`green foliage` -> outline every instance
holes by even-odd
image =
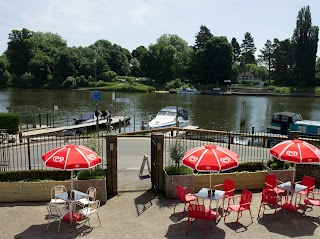
[[[268,86],[267,87],[267,88],[269,92],[280,93],[290,93],[290,87],[280,87],[272,85]]]
[[[1,128],[7,129],[7,132],[10,134],[15,134],[19,130],[19,126],[21,123],[21,119],[19,114],[15,113],[0,113],[0,122]]]
[[[152,86],[145,85],[138,82],[131,82],[131,84],[128,82],[105,82],[99,81],[97,85],[99,88],[99,90],[113,91],[132,92],[150,92],[155,91],[155,88]],[[94,87],[95,87],[95,84],[93,83],[89,83],[89,86]]]
[[[27,170],[23,171],[0,171],[0,182],[11,182],[26,181],[26,182],[30,181],[51,180],[62,181],[66,180],[70,180],[71,175],[71,171],[55,170]],[[95,167],[94,169],[82,170],[78,171],[77,175],[79,180],[88,179],[101,179],[105,178],[106,174],[106,170],[103,169],[99,167]]]
[[[101,155],[102,151],[102,146],[99,140],[98,140],[94,138],[90,138],[89,140],[84,143],[84,147],[85,146],[89,148],[95,152],[99,155]]]
[[[97,167],[90,169],[86,170],[82,170],[77,173],[78,180],[93,179],[104,179],[106,176],[106,170],[103,169],[98,166]]]
[[[228,172],[235,172],[246,171],[251,172],[260,171],[264,170],[264,166],[262,162],[246,162],[244,163],[240,163],[238,167],[231,170],[225,171]]]
[[[71,175],[70,171],[54,170],[27,170],[25,171],[0,171],[0,181],[3,182],[7,182],[26,181],[30,181],[49,180],[69,180],[71,176]]]
[[[185,84],[180,80],[182,79],[176,78],[175,80],[167,82],[165,85],[165,90],[176,89],[177,89],[183,86]]]
[[[180,175],[193,174],[193,170],[191,170],[191,169],[184,166],[169,165],[165,167],[165,169],[169,176],[170,175]]]
[[[187,146],[185,141],[183,138],[183,136],[178,135],[174,140],[174,141],[169,147],[169,154],[171,161],[171,163],[174,163],[175,165],[179,166],[182,159],[187,149]]]
[[[275,170],[281,170],[288,169],[290,168],[292,164],[290,162],[286,162],[275,159],[277,158],[271,157],[273,158],[267,161],[267,166],[272,169]]]

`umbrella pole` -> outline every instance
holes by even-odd
[[[293,184],[295,181],[296,167],[296,163],[294,163],[294,167],[293,178],[293,182],[292,180]]]
[[[210,191],[211,189],[211,177],[212,175],[210,170],[210,172]]]
[[[71,192],[73,189],[73,169],[71,172]]]

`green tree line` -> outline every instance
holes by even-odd
[[[255,56],[256,50],[253,37],[250,32],[246,32],[240,45],[235,37],[229,42],[227,38],[222,36],[216,36],[204,25],[200,26],[200,30],[195,35],[195,42],[193,46],[189,46],[187,42],[177,35],[166,34],[159,37],[155,44],[151,44],[147,47],[139,46],[130,53],[127,49],[103,39],[99,40],[87,47],[68,47],[66,41],[57,34],[32,31],[24,28],[20,30],[13,30],[9,35],[8,49],[0,57],[0,86],[5,87],[30,88],[73,88],[91,86],[96,82],[110,82],[120,76],[146,77],[154,80],[157,86],[163,87],[171,82],[177,82],[186,81],[197,84],[207,84],[222,85],[225,79],[236,83],[240,73],[251,72],[255,77],[264,79],[270,84],[282,86],[314,86],[319,85],[320,75],[320,61],[316,59],[319,27],[312,25],[310,7],[306,6],[299,10],[293,36],[287,39],[281,40],[276,39],[267,40],[258,57]]]

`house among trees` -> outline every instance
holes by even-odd
[[[255,78],[253,74],[251,72],[247,71],[243,72],[241,72],[238,77],[238,82],[241,83],[248,84],[252,84],[256,85],[263,86],[264,83],[262,82],[262,78]]]

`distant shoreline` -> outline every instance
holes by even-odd
[[[202,95],[221,95],[228,96],[232,95],[251,96],[272,96],[279,97],[283,96],[290,97],[311,97],[309,98],[318,97],[316,98],[320,97],[320,94],[304,93],[295,93],[291,94],[285,93],[276,93],[268,92],[270,93],[265,92],[259,93],[261,92],[241,92],[235,91],[237,92],[229,92],[225,93],[225,92],[214,93],[202,92]],[[166,91],[154,91],[154,93],[170,93],[175,94],[177,93]]]

